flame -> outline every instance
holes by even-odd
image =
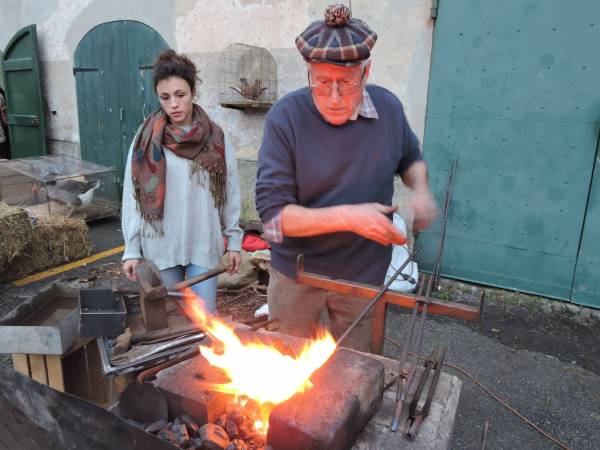
[[[207,314],[203,302],[188,288],[185,298],[188,315],[196,321],[213,339],[212,347],[200,346],[200,352],[211,365],[221,368],[229,378],[229,382],[215,385],[216,390],[250,398],[259,404],[262,416],[255,421],[256,429],[265,433],[268,425],[268,417],[273,407],[296,394],[312,387],[309,377],[330,358],[337,346],[333,337],[326,331],[321,332],[316,339],[305,344],[296,357],[283,354],[276,348],[257,341],[255,342],[242,343],[231,326],[218,319]]]

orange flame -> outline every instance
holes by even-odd
[[[261,405],[262,421],[257,421],[257,429],[264,432],[268,423],[268,415],[274,406],[311,387],[310,376],[329,359],[336,347],[335,339],[327,332],[323,332],[314,340],[307,343],[296,357],[283,354],[277,348],[258,342],[242,343],[231,327],[217,318],[207,315],[202,300],[195,296],[191,290],[187,290],[185,300],[188,314],[217,342],[217,349],[205,346],[200,346],[201,353],[211,365],[221,368],[231,380],[227,383],[216,385],[219,391],[248,397]]]

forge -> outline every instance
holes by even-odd
[[[340,348],[310,378],[312,387],[275,406],[270,413],[266,444],[275,450],[334,450],[351,448],[356,439],[381,405],[385,372],[383,363],[364,354]],[[191,359],[158,372],[153,383],[163,394],[168,403],[169,417],[190,416],[199,424],[208,423],[224,424],[224,414],[236,401],[236,395],[219,391],[213,387],[228,380],[221,370],[211,365],[201,354]],[[305,340],[277,333],[256,333],[238,329],[235,333],[243,339],[252,339],[277,348],[284,354],[295,354],[304,344]]]

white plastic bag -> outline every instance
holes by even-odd
[[[407,280],[401,275],[398,276],[391,285],[390,289],[402,292],[413,292],[418,282],[418,267],[416,261],[412,261],[401,271],[406,276]],[[407,245],[393,245],[393,251],[390,265],[387,272],[385,281],[387,282],[393,276],[396,271],[406,260],[410,253]],[[393,218],[394,225],[399,229],[402,234],[406,235],[407,231],[405,222],[400,215],[394,213]]]

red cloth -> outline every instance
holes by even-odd
[[[253,252],[259,250],[269,249],[271,248],[267,241],[263,239],[258,235],[251,232],[246,232],[243,237],[242,244],[242,250],[249,252]],[[223,236],[224,248],[227,249],[227,239]]]
[[[242,243],[242,250],[249,252],[253,252],[259,250],[270,249],[270,245],[266,241],[256,234],[246,233],[243,238]]]

